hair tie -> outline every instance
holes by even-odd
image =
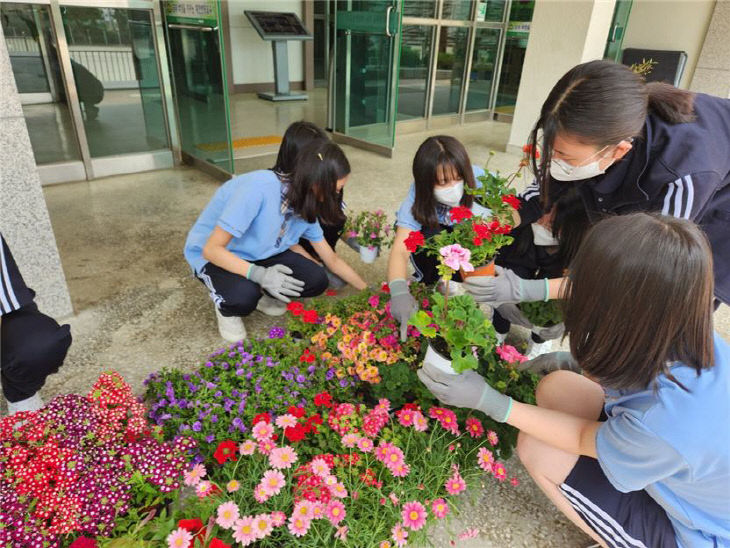
[[[320,161],[323,161],[323,158],[321,153],[317,153],[318,157],[319,157]]]

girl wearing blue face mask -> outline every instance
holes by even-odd
[[[474,188],[479,184],[477,179],[485,170],[472,165],[465,148],[457,139],[447,136],[433,136],[423,142],[416,153],[412,166],[414,181],[396,214],[396,232],[388,263],[388,277],[391,294],[391,314],[401,323],[401,335],[404,339],[408,320],[417,307],[415,300],[410,294],[406,279],[409,258],[415,270],[414,278],[425,283],[434,283],[438,280],[437,261],[423,252],[411,254],[406,247],[405,241],[411,231],[420,231],[427,238],[445,230],[452,230],[453,222],[449,215],[451,208],[458,206],[470,207],[475,215],[485,214],[489,211],[475,203],[472,196],[465,191],[465,187]]]
[[[522,195],[524,204],[519,213],[521,224],[534,223],[570,186],[577,186],[591,222],[595,223],[605,216],[640,211],[651,211],[695,221],[708,236],[713,254],[716,302],[730,303],[730,143],[730,100],[681,90],[664,83],[647,83],[625,66],[606,61],[592,61],[574,67],[559,80],[546,99],[530,139],[531,146],[542,148],[541,160],[533,159],[533,169],[538,178]],[[559,294],[563,279],[527,280],[514,275],[470,278],[465,288],[481,302],[518,302],[556,298]]]

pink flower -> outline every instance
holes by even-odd
[[[390,467],[391,474],[395,477],[404,477],[408,475],[410,471],[410,466],[404,463],[397,466]]]
[[[279,469],[288,469],[297,461],[297,453],[289,446],[272,449],[269,457],[269,461],[272,467]]]
[[[199,498],[204,498],[213,493],[213,484],[208,481],[200,481],[196,486],[196,493]]]
[[[273,529],[273,525],[270,516],[267,514],[259,514],[254,517],[253,522],[253,529],[257,539],[262,539],[269,535]]]
[[[365,437],[361,437],[358,441],[357,445],[359,450],[365,453],[371,453],[374,447],[372,440]]]
[[[338,482],[330,487],[330,491],[333,496],[339,498],[343,498],[347,497],[348,493],[346,489],[342,483]]]
[[[266,502],[271,496],[268,491],[264,485],[260,483],[254,489],[254,498],[257,502],[262,503]]]
[[[490,445],[495,446],[499,443],[499,439],[497,433],[491,430],[487,432],[487,439],[490,444]]]
[[[396,492],[392,492],[389,494],[389,498],[390,500],[394,505],[398,505],[399,503],[399,499],[395,493]]]
[[[379,543],[378,548],[392,548],[390,541],[386,540],[384,540]]]
[[[314,517],[313,503],[307,500],[302,500],[297,502],[292,513],[292,517],[298,517],[310,520]]]
[[[348,236],[351,238],[356,238],[358,235],[357,231],[351,230],[350,232],[349,230]]]
[[[386,413],[390,411],[391,403],[387,398],[380,398],[378,403],[379,404],[375,405],[374,410],[378,410],[382,411]]]
[[[459,536],[459,540],[466,540],[477,537],[479,534],[479,530],[475,528],[470,528],[462,532]]]
[[[394,526],[392,530],[392,537],[397,547],[401,547],[406,545],[408,536],[408,531],[399,523]]]
[[[259,442],[258,447],[259,452],[264,455],[269,455],[272,450],[275,446],[272,440],[268,439]]]
[[[217,517],[215,521],[219,526],[225,529],[232,529],[239,518],[239,509],[235,502],[229,501],[218,506],[217,511]]]
[[[412,425],[414,420],[414,411],[409,409],[402,409],[396,413],[399,423],[403,426],[407,427]]]
[[[254,453],[257,446],[255,442],[251,440],[247,440],[239,445],[239,453],[246,456],[251,455]]]
[[[240,483],[237,480],[233,479],[226,484],[226,489],[228,493],[232,493],[238,491],[240,487]]]
[[[270,439],[273,434],[273,426],[268,423],[263,421],[259,421],[252,429],[252,434],[257,441],[261,441]]]
[[[186,530],[182,528],[178,528],[170,533],[167,538],[167,542],[168,548],[186,548],[192,543],[193,537],[191,533]]]
[[[275,511],[270,514],[273,527],[278,527],[282,525],[286,522],[286,513],[279,511]]]
[[[433,501],[431,506],[432,512],[436,518],[441,519],[445,517],[449,512],[449,507],[446,501],[442,498],[438,498]]]
[[[388,453],[391,448],[396,447],[392,443],[386,442],[381,440],[376,449],[375,454],[376,459],[381,462],[385,463],[388,456]]]
[[[233,530],[233,539],[245,546],[246,546],[252,543],[257,539],[253,527],[253,517],[249,516],[245,516],[236,521]]]
[[[484,429],[481,423],[477,418],[473,417],[466,418],[466,430],[469,435],[473,438],[478,438],[484,434]]]
[[[272,496],[277,495],[285,485],[285,479],[283,474],[278,470],[267,470],[263,475],[261,482],[269,497]]]
[[[324,459],[317,457],[312,460],[310,464],[311,471],[316,475],[324,478],[330,474],[330,467]]]
[[[346,512],[344,504],[338,500],[330,500],[325,510],[325,514],[331,524],[337,526],[346,516]]]
[[[465,482],[461,476],[458,471],[454,471],[454,474],[446,481],[445,488],[448,494],[452,495],[456,495],[460,493],[466,489],[466,485]]]
[[[500,481],[504,481],[507,476],[505,467],[503,463],[497,461],[493,464],[492,469],[493,476]]]
[[[346,542],[347,538],[347,534],[349,529],[348,526],[341,526],[336,531],[334,537],[344,542]]]
[[[290,414],[286,414],[279,416],[276,420],[276,425],[281,428],[293,427],[298,423],[297,418]]]
[[[523,362],[527,360],[527,357],[523,355],[514,347],[510,345],[503,344],[503,345],[497,347],[496,352],[499,356],[502,359],[508,363]]]
[[[207,472],[205,467],[201,464],[197,464],[189,471],[184,473],[184,484],[188,486],[196,486],[200,481],[205,476]]]
[[[485,448],[486,447],[481,447],[478,452],[477,458],[477,462],[479,467],[486,472],[491,472],[492,468],[492,464],[494,461],[492,452]]]
[[[342,445],[347,448],[354,448],[356,445],[360,437],[357,434],[349,433],[343,436],[341,440]]]
[[[372,296],[368,298],[368,302],[371,307],[375,308],[379,306],[380,299],[378,295],[372,295]]]
[[[428,426],[427,420],[420,411],[414,412],[413,426],[416,431],[423,432],[427,430]]]
[[[439,252],[443,259],[442,260],[443,264],[455,271],[461,269],[462,269],[466,272],[474,271],[474,268],[469,261],[471,257],[471,251],[458,244],[452,244],[441,248]]]
[[[404,462],[404,456],[402,450],[396,446],[392,446],[387,450],[386,455],[384,460],[384,464],[390,469],[402,465]]]
[[[325,507],[323,503],[319,501],[312,504],[312,519],[314,520],[323,518],[325,515]]]
[[[325,485],[329,487],[333,487],[334,485],[338,484],[338,480],[336,476],[334,475],[329,475],[324,478]]]
[[[311,525],[311,520],[299,517],[292,516],[289,521],[288,528],[292,535],[299,537],[305,535],[308,531]]]
[[[402,517],[404,526],[408,527],[413,530],[416,531],[422,528],[426,521],[426,510],[420,502],[412,501],[404,504],[402,509],[401,516]]]

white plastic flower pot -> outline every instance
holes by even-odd
[[[360,246],[360,256],[362,261],[369,264],[374,262],[376,260],[378,253],[378,247]]]
[[[455,375],[459,374],[452,368],[451,360],[443,356],[438,352],[429,344],[424,359],[424,367],[434,368],[444,373]]]

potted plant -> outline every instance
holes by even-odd
[[[381,247],[390,245],[392,238],[392,232],[386,216],[383,210],[379,209],[373,212],[367,211],[363,211],[354,216],[349,218],[345,228],[349,238],[355,238],[359,246],[361,260],[366,263],[373,263],[379,254]]]

